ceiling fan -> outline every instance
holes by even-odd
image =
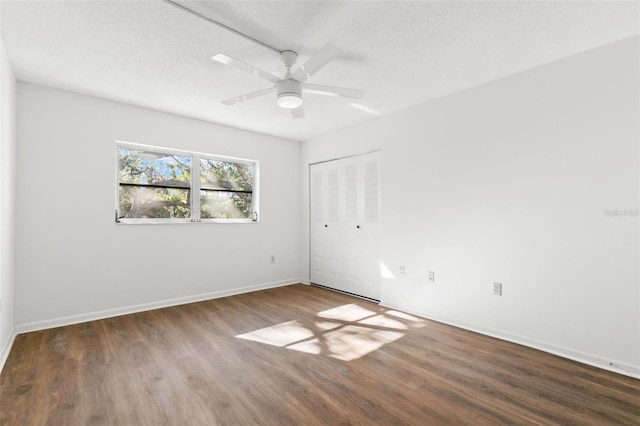
[[[365,92],[354,89],[306,83],[309,78],[331,61],[340,50],[335,46],[328,44],[323,47],[292,73],[290,68],[296,63],[298,55],[294,50],[281,50],[241,32],[172,0],[163,0],[164,2],[250,41],[279,54],[282,61],[286,68],[286,72],[282,78],[224,54],[217,54],[212,59],[218,62],[244,71],[273,83],[272,87],[221,101],[224,105],[231,105],[270,94],[275,93],[277,105],[286,109],[290,109],[294,118],[301,118],[305,116],[302,104],[302,92],[358,99],[364,96]]]
[[[335,46],[327,44],[310,57],[305,63],[292,72],[291,68],[296,62],[298,56],[296,52],[289,50],[280,51],[280,58],[286,68],[286,72],[282,78],[224,54],[216,54],[212,59],[218,62],[244,71],[273,83],[272,87],[221,101],[224,105],[232,105],[259,97],[275,93],[277,106],[291,110],[293,118],[304,118],[302,92],[309,93],[358,99],[362,98],[366,92],[360,90],[306,83],[309,78],[331,61],[340,50]]]

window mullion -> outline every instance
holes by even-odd
[[[200,194],[201,181],[200,172],[200,157],[195,154],[192,158],[191,183],[191,200],[192,218],[192,222],[201,222],[200,199],[201,199]]]

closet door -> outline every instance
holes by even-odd
[[[332,162],[310,166],[310,199],[311,203],[310,220],[310,276],[311,282],[331,287],[335,287],[340,281],[341,270],[340,259],[340,209],[339,196],[340,186],[339,165]]]
[[[363,159],[360,170],[362,197],[360,198],[361,214],[359,223],[361,259],[359,275],[362,294],[380,301],[381,291],[379,241],[380,195],[380,171],[378,153],[374,153]]]
[[[315,165],[310,167],[310,280],[314,283],[322,283],[326,282],[325,261],[326,246],[325,221],[326,209],[325,205],[326,201],[326,169],[320,165]]]
[[[358,178],[359,166],[357,157],[341,160],[341,189],[339,197],[342,202],[342,219],[340,224],[341,250],[341,256],[343,276],[341,286],[343,290],[356,294],[363,295],[359,288],[361,260],[361,245],[359,228],[360,210],[359,204],[361,193],[360,182]]]
[[[324,227],[325,251],[324,249],[325,267],[324,269],[326,286],[337,288],[342,280],[341,250],[340,231],[340,204],[339,200],[340,184],[340,172],[338,164],[327,163],[326,173],[327,179],[327,188],[325,202],[327,209],[325,217]]]
[[[310,169],[310,199],[311,203],[310,226],[310,256],[311,282],[378,300],[380,296],[380,273],[378,248],[379,192],[379,155],[375,153],[313,165]]]

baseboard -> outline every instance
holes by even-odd
[[[15,328],[14,328],[2,347],[2,351],[0,353],[0,373],[1,373],[8,358],[10,352],[12,348],[14,342],[17,335]]]
[[[20,324],[16,326],[16,334],[31,332],[58,327],[119,316],[168,307],[225,297],[262,290],[296,284],[300,283],[299,278],[284,280],[224,290],[160,301],[118,308],[47,320]]]
[[[518,335],[496,330],[479,327],[450,319],[436,316],[414,309],[409,308],[382,301],[380,306],[401,311],[424,318],[495,338],[528,347],[598,368],[631,377],[640,379],[640,365],[634,365],[614,360],[606,359],[600,356],[595,355],[583,352]]]

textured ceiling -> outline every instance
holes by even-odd
[[[340,54],[308,82],[366,90],[367,95],[355,103],[347,99],[304,94],[306,118],[293,120],[288,112],[275,106],[275,97],[264,97],[233,106],[221,105],[221,100],[269,87],[271,83],[210,60],[217,53],[224,53],[281,76],[284,70],[277,54],[159,0],[151,1],[1,1],[2,38],[18,80],[46,85],[287,138],[302,140],[513,74],[639,33],[639,2],[459,1],[379,1],[363,2],[341,1],[178,1],[185,6],[282,50],[289,49],[299,52],[298,65],[328,42],[342,49]]]

